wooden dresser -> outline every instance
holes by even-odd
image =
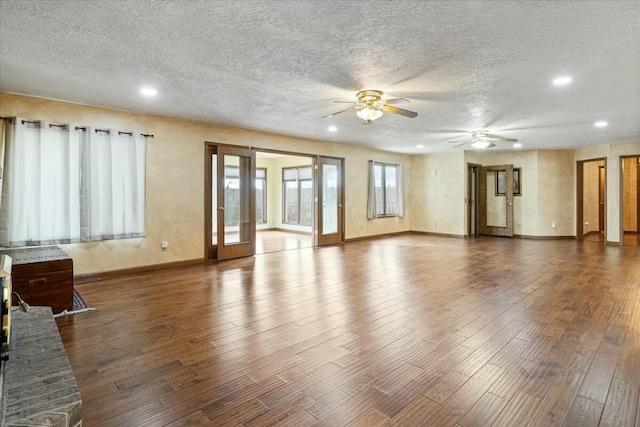
[[[12,274],[13,292],[17,292],[29,305],[38,306],[50,306],[54,313],[73,309],[73,261],[66,253],[56,246],[25,248],[0,251],[0,254],[6,254],[12,258]],[[14,295],[13,305],[18,305]]]

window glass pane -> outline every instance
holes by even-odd
[[[337,191],[338,177],[338,170],[336,165],[326,164],[322,168],[322,202],[323,206],[322,223],[322,230],[323,234],[332,234],[338,232],[338,195]]]
[[[397,167],[388,165],[385,168],[385,202],[386,200],[385,209],[385,215],[397,215]]]
[[[379,216],[384,214],[384,199],[383,186],[382,188],[383,182],[383,165],[375,165],[374,168],[375,188],[376,208],[376,212]]]
[[[285,181],[296,180],[297,178],[297,169],[295,168],[287,168],[283,169],[283,178]]]
[[[266,213],[264,212],[265,202],[265,185],[266,181],[262,179],[256,179],[256,191],[255,195],[256,199],[256,223],[262,223],[266,222]]]
[[[228,178],[238,178],[239,176],[239,171],[238,167],[232,166],[226,166],[225,169],[225,177]]]
[[[314,203],[312,180],[306,180],[304,181],[300,181],[300,223],[303,225],[311,225],[313,220],[313,201]]]
[[[266,179],[266,169],[262,168],[257,168],[256,171],[256,179]]]
[[[285,216],[284,220],[288,223],[297,223],[299,219],[298,214],[298,185],[297,181],[287,181],[284,183],[285,195],[284,193],[285,201]]]
[[[311,166],[307,167],[298,168],[298,179],[301,180],[308,180],[312,179],[312,170]]]

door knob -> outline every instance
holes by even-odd
[[[224,207],[219,207],[219,211],[220,210],[224,211]]]
[[[342,208],[342,204],[338,204],[338,207],[341,208]]]

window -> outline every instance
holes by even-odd
[[[397,165],[383,164],[378,162],[374,166],[375,182],[376,216],[398,216],[398,194]]]
[[[256,198],[256,223],[267,223],[267,199],[266,195],[267,187],[267,168],[256,168],[256,177],[255,184],[256,190],[255,194]]]
[[[2,202],[0,210],[0,245],[8,247],[41,245],[145,236],[145,166],[146,140],[142,135],[114,130],[106,130],[11,118],[6,125],[5,157]]]
[[[404,197],[403,166],[400,164],[390,164],[372,161],[369,161],[369,179],[367,209],[367,219],[374,219],[380,217],[392,217],[390,216],[404,217]]]
[[[313,194],[312,171],[311,165],[306,167],[283,168],[283,201],[284,207],[283,218],[283,222],[287,224],[302,225],[308,226],[312,225],[313,217]]]

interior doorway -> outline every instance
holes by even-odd
[[[315,228],[314,213],[315,200],[314,189],[314,175],[315,161],[314,156],[308,155],[256,150],[256,162],[257,172],[256,189],[256,199],[257,213],[256,254],[261,254],[296,249],[306,248],[314,246],[314,232]]]
[[[479,169],[478,182],[479,193],[478,196],[478,230],[479,234],[494,236],[509,237],[513,237],[513,165],[498,165],[494,166],[484,166]]]
[[[576,169],[577,177],[576,181],[577,187],[576,232],[576,240],[582,240],[596,242],[604,244],[606,241],[606,226],[607,222],[606,209],[607,192],[606,189],[606,158],[598,158],[582,161],[578,161]]]
[[[344,242],[344,215],[343,211],[344,189],[344,159],[247,147],[205,142],[205,260],[220,260],[250,256],[272,252],[340,243]]]
[[[628,246],[640,246],[640,155],[621,157],[621,237],[621,244]]]

